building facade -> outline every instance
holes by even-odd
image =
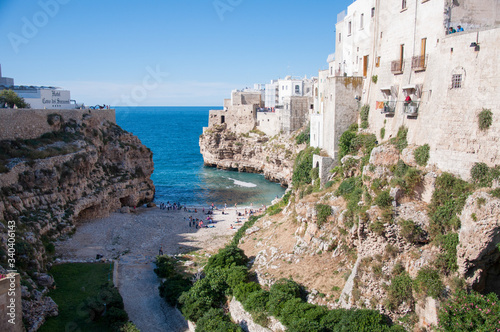
[[[500,68],[498,64],[500,44],[500,0],[358,0],[349,6],[346,13],[340,13],[336,28],[336,46],[334,64],[336,78],[344,76],[362,80],[361,89],[356,91],[353,97],[360,100],[359,106],[366,104],[370,107],[368,130],[376,135],[380,142],[395,136],[400,127],[407,127],[409,144],[429,144],[431,149],[429,163],[437,165],[440,169],[468,178],[470,169],[475,162],[484,162],[491,166],[500,164],[500,154],[495,142],[500,139],[500,79]],[[311,140],[313,133],[322,135],[322,146],[328,146],[331,139],[326,119],[330,110],[326,110],[329,88],[318,83],[319,96],[315,102],[315,115],[323,114],[323,132],[311,129]],[[478,114],[484,109],[489,109],[493,114],[493,123],[486,132],[478,129]],[[351,114],[350,110],[335,107],[333,112]],[[458,29],[459,24],[465,31],[449,32]],[[385,132],[384,137],[379,136],[383,127]],[[320,80],[325,77],[325,73],[320,73]],[[320,146],[321,139],[314,140]],[[331,80],[329,71],[326,81]]]

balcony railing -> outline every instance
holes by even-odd
[[[396,60],[391,62],[391,72],[394,74],[401,74],[403,73],[403,69],[404,61],[398,60]]]
[[[383,108],[381,113],[389,114],[393,114],[395,113],[396,105],[396,101],[385,101],[384,104]]]
[[[416,56],[412,57],[412,67],[411,65],[412,70],[418,71],[422,71],[426,69],[427,61],[427,56],[423,55],[425,56]]]
[[[412,101],[408,103],[406,102],[403,103],[403,107],[404,113],[408,115],[409,116],[416,116],[418,115],[419,105],[420,102]]]

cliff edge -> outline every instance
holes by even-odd
[[[77,225],[84,220],[103,216],[122,207],[131,207],[153,201],[155,189],[150,177],[153,171],[152,152],[135,136],[123,130],[116,124],[88,111],[81,111],[78,115],[69,118],[57,113],[46,114],[46,120],[51,130],[36,138],[15,138],[0,141],[0,226],[0,255],[3,262],[7,262],[7,221],[14,221],[16,229],[16,269],[22,274],[23,314],[29,330],[35,330],[42,324],[46,315],[57,315],[57,307],[52,300],[40,295],[53,285],[53,278],[45,272],[51,263],[51,256],[54,252],[53,241],[63,235],[74,232]],[[6,272],[0,267],[0,273]]]

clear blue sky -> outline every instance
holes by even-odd
[[[3,76],[13,77],[17,85],[51,85],[71,90],[72,98],[87,105],[104,104],[128,104],[148,106],[173,106],[222,105],[223,99],[229,97],[231,89],[248,87],[288,75],[299,76],[317,76],[317,70],[327,68],[326,57],[334,52],[336,16],[347,7],[352,0],[314,0],[306,1],[266,0],[77,0],[0,0],[0,60]],[[151,72],[161,73],[154,77]]]

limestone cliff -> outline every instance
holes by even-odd
[[[273,216],[267,215],[248,230],[239,245],[249,257],[254,257],[253,268],[261,284],[270,285],[280,278],[287,277],[307,286],[309,302],[326,305],[330,308],[372,308],[389,315],[394,321],[404,325],[408,330],[425,329],[438,322],[437,314],[440,306],[458,289],[467,286],[476,290],[500,293],[499,276],[500,206],[499,189],[492,190],[491,184],[484,186],[463,181],[449,174],[440,172],[434,165],[420,166],[415,160],[415,146],[402,149],[406,144],[397,141],[365,149],[370,136],[359,134],[353,142],[357,144],[333,171],[325,190],[311,190],[315,184],[294,188],[282,212]],[[498,173],[492,172],[494,178],[493,188],[498,185]]]
[[[52,242],[62,235],[73,232],[78,223],[87,219],[103,216],[124,206],[134,206],[152,201],[155,189],[150,176],[153,171],[152,152],[140,142],[137,137],[125,131],[115,124],[88,113],[82,113],[81,118],[65,119],[57,113],[48,114],[47,120],[52,130],[35,139],[26,139],[4,140],[0,142],[0,241],[0,254],[2,262],[6,262],[7,236],[6,221],[16,221],[16,267],[22,274],[24,315],[31,329],[36,329],[43,321],[43,316],[57,313],[52,301],[50,307],[45,304],[51,301],[41,296],[46,287],[52,287],[53,280],[45,273],[54,249]]]
[[[295,155],[299,150],[303,149],[305,145],[297,146],[292,135],[278,135],[271,138],[263,133],[256,130],[241,134],[237,134],[226,129],[225,125],[208,127],[200,137],[200,150],[203,156],[205,165],[227,170],[231,170],[254,173],[262,173],[268,180],[282,184],[284,186],[289,186],[291,182]]]

